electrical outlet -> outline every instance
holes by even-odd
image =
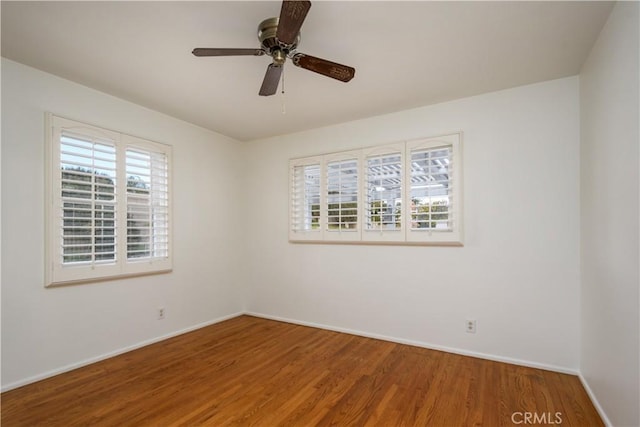
[[[476,320],[472,320],[468,319],[467,321],[466,319],[466,332],[469,333],[476,333]]]
[[[158,307],[158,320],[161,320],[165,318],[165,309],[164,307],[160,307],[159,309]]]

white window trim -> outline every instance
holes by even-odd
[[[463,177],[462,132],[455,133],[347,151],[294,159],[290,160],[289,205],[289,240],[294,243],[347,243],[413,245],[463,246]],[[407,225],[411,223],[411,210],[408,203],[411,199],[411,152],[417,149],[432,149],[450,146],[453,166],[450,179],[454,184],[451,203],[454,208],[451,213],[453,228],[449,230],[413,230]],[[366,225],[366,214],[365,209],[367,189],[367,159],[375,156],[398,153],[401,158],[402,180],[401,204],[402,208],[401,225],[400,229],[390,230],[367,230]],[[331,161],[358,158],[358,178],[360,190],[358,194],[358,226],[356,231],[328,231],[327,226],[327,212],[328,208],[326,199],[327,163]],[[320,166],[320,200],[321,208],[319,229],[297,231],[293,230],[293,171],[296,166],[315,164]]]
[[[163,273],[172,271],[173,238],[172,233],[172,151],[171,146],[138,138],[102,128],[56,116],[51,113],[46,113],[45,122],[46,133],[45,138],[45,181],[45,286],[49,287],[131,276]],[[117,191],[116,202],[116,234],[121,237],[116,240],[117,254],[115,263],[68,266],[61,263],[60,232],[59,214],[62,207],[60,169],[60,136],[63,130],[73,130],[83,135],[104,138],[114,141],[116,148],[116,186],[127,182],[125,166],[125,154],[128,147],[163,153],[167,157],[169,202],[168,211],[168,230],[169,248],[167,257],[146,258],[138,260],[127,260],[127,228],[126,189]]]

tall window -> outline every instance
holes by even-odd
[[[148,141],[65,119],[49,115],[48,161],[47,246],[47,285],[53,285],[128,275],[167,271],[171,269],[170,246],[170,190],[169,171],[171,150],[169,146]]]
[[[345,153],[334,153],[291,161],[292,180],[290,189],[291,215],[290,241],[347,241],[437,244],[461,245],[462,241],[462,163],[460,133],[364,149]],[[322,194],[318,188],[326,188]]]

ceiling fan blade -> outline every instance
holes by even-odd
[[[259,93],[260,96],[268,96],[272,95],[276,93],[283,68],[282,65],[269,64],[261,87]]]
[[[311,6],[311,1],[296,1],[284,0],[282,4],[276,35],[277,39],[284,44],[291,45],[295,43],[299,32],[309,10]]]
[[[252,48],[240,49],[242,48],[196,48],[192,50],[192,54],[199,57],[216,56],[259,56],[264,55],[264,51],[260,49]]]
[[[355,69],[351,67],[301,53],[296,53],[292,59],[294,65],[326,76],[344,82],[350,81],[355,75]]]

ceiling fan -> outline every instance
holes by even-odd
[[[302,53],[296,51],[300,38],[300,29],[311,6],[311,1],[295,1],[283,0],[280,16],[264,20],[258,27],[258,38],[260,42],[260,48],[196,48],[192,51],[193,55],[200,57],[213,56],[257,56],[268,55],[274,59],[267,69],[259,92],[260,96],[269,96],[276,93],[284,64],[287,58],[291,59],[294,65],[343,82],[348,82],[355,76],[354,68]]]

